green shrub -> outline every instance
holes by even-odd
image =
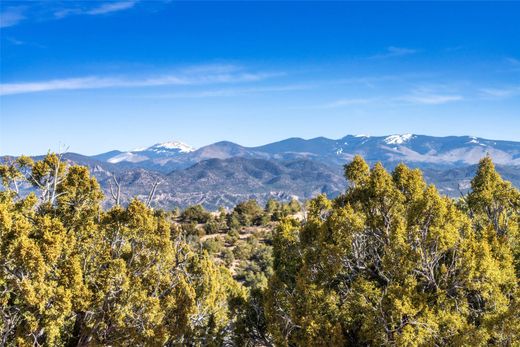
[[[211,215],[210,213],[206,211],[202,205],[194,205],[196,206],[191,206],[184,210],[181,215],[180,217],[183,222],[190,222],[205,223],[210,219]]]
[[[224,246],[224,242],[222,238],[220,237],[216,237],[214,238],[210,238],[204,241],[203,244],[203,249],[207,250],[210,253],[216,253],[220,252],[223,248]]]
[[[234,255],[232,250],[228,248],[224,248],[222,251],[222,258],[227,267],[231,266],[235,259]]]

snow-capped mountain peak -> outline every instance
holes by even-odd
[[[396,135],[391,135],[385,138],[384,141],[387,144],[402,144],[406,143],[411,140],[414,136],[413,134],[394,134]]]
[[[166,172],[189,166],[208,159],[225,159],[235,157],[269,159],[298,160],[311,157],[316,160],[321,160],[331,165],[345,165],[357,154],[361,154],[372,162],[381,161],[390,167],[399,161],[419,166],[440,165],[457,167],[460,163],[475,164],[485,155],[491,155],[499,165],[520,165],[520,142],[488,140],[476,137],[464,136],[437,137],[404,133],[386,136],[364,137],[349,135],[339,139],[316,138],[307,140],[299,138],[292,138],[257,147],[245,147],[225,141],[209,145],[196,150],[182,142],[174,141],[159,143],[143,150],[126,152],[112,151],[98,155],[94,158],[113,164],[125,163],[126,167],[143,167]]]
[[[125,152],[120,152],[106,159],[107,162],[114,164],[121,162],[137,163],[150,160],[168,160],[172,158],[188,154],[189,153],[195,151],[195,148],[179,141],[170,141],[168,142],[158,143],[152,146],[148,147],[137,148],[131,151]]]
[[[144,151],[151,151],[159,153],[175,151],[181,153],[187,153],[195,151],[195,148],[192,147],[186,144],[179,141],[168,141],[170,142],[158,143],[156,144],[143,150]]]

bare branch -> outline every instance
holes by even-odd
[[[157,187],[162,181],[159,179],[157,179],[154,183],[150,192],[147,199],[146,204],[147,207],[150,207],[155,195]]]
[[[114,192],[114,189],[111,181],[109,184],[110,193],[115,202],[115,206],[119,206],[120,204],[121,184],[119,180],[117,179],[116,175],[112,173],[112,180],[114,183],[116,188]]]

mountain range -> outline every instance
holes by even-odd
[[[331,139],[320,137],[311,139],[291,138],[257,147],[246,147],[232,142],[222,141],[196,149],[178,141],[159,143],[149,147],[126,151],[115,150],[92,156],[86,156],[74,153],[67,153],[63,156],[68,162],[89,166],[107,194],[115,177],[121,184],[123,202],[134,196],[145,198],[155,182],[159,182],[154,202],[157,207],[168,209],[196,204],[212,209],[222,206],[230,207],[243,200],[254,198],[263,203],[271,197],[282,200],[294,198],[304,200],[323,192],[334,198],[346,188],[342,167],[358,153],[370,163],[380,162],[390,170],[400,162],[422,169],[427,180],[435,184],[442,193],[456,197],[468,189],[470,180],[480,159],[487,155],[492,157],[502,175],[520,187],[520,142],[491,140],[468,136],[437,137],[411,134],[385,136],[348,135],[340,139]]]

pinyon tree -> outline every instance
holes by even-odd
[[[281,223],[274,237],[275,272],[270,281],[265,309],[270,331],[278,345],[317,345],[456,346],[517,345],[520,341],[518,273],[514,267],[515,256],[518,263],[518,244],[519,192],[501,179],[488,157],[482,160],[467,199],[459,201],[440,195],[436,188],[425,183],[419,170],[412,170],[401,164],[390,174],[378,163],[371,170],[360,156],[344,167],[349,186],[345,194],[332,201],[320,196],[309,203],[307,221],[301,226],[290,220]]]
[[[220,344],[232,321],[230,303],[243,297],[247,294],[240,284],[234,281],[226,268],[214,263],[206,255],[198,253],[189,246],[180,230],[169,221],[165,213],[151,210],[142,201],[132,200],[127,207],[116,206],[106,211],[100,208],[103,195],[98,184],[85,167],[66,165],[58,155],[50,154],[41,161],[34,163],[25,157],[0,166],[0,173],[4,187],[0,195],[0,346],[55,346],[118,345],[147,346],[189,344]],[[22,198],[18,194],[18,186],[24,182],[35,186],[35,193]]]

